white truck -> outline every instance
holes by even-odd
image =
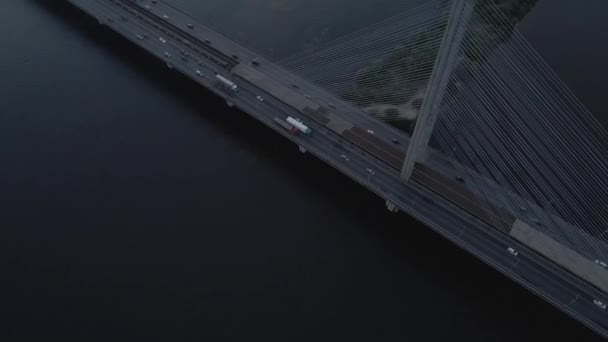
[[[312,131],[308,126],[304,125],[301,121],[290,116],[286,119],[287,123],[288,123],[296,128],[301,132],[306,135],[310,136],[312,135]]]
[[[299,131],[299,130],[292,125],[283,120],[276,117],[273,120],[280,126],[286,130],[290,132],[294,135],[298,135]]]
[[[216,79],[223,85],[229,89],[234,92],[238,92],[238,87],[235,83],[223,76],[219,74],[216,74]]]

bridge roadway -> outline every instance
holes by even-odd
[[[214,78],[214,72],[223,72],[218,64],[199,56],[181,41],[162,32],[116,4],[129,2],[124,0],[68,0],[100,22],[167,63],[171,66],[272,128],[284,136],[342,172],[428,226],[558,308],[603,336],[608,338],[608,312],[593,303],[596,298],[608,304],[608,295],[521,244],[465,212],[460,208],[421,185],[413,182],[405,183],[399,178],[399,172],[315,121],[305,121],[313,130],[313,137],[295,136],[281,128],[272,120],[276,117],[283,118],[289,115],[296,117],[304,117],[300,112],[260,90],[256,85],[241,79],[233,79],[239,85],[240,91],[234,94],[218,86]],[[138,1],[138,6],[148,3],[152,6],[162,6],[162,2]],[[512,247],[519,251],[517,256],[508,253],[507,247]],[[181,60],[181,50],[189,52],[189,56]],[[175,15],[170,19],[173,26],[179,17]],[[262,102],[256,99],[259,94],[266,99]],[[203,25],[193,22],[198,29]],[[215,40],[222,36],[216,33]],[[214,42],[215,47],[222,45]],[[197,75],[197,69],[203,76]],[[373,174],[366,170],[373,169]],[[140,39],[144,34],[147,38]]]
[[[384,145],[380,149],[390,149],[389,153],[383,153],[382,159],[396,169],[401,167],[410,138],[393,127],[370,116],[362,110],[326,91],[265,59],[257,53],[204,25],[199,25],[195,19],[189,17],[177,9],[165,3],[151,0],[139,0],[135,2],[120,2],[136,9],[149,8],[141,14],[151,14],[158,20],[164,15],[168,15],[169,21],[161,23],[175,25],[183,29],[196,40],[202,41],[206,40],[223,55],[238,56],[241,65],[249,65],[251,61],[256,60],[260,63],[253,71],[265,74],[282,83],[299,86],[288,90],[301,96],[310,95],[318,104],[357,126],[364,139],[374,139]],[[501,217],[483,216],[497,222],[494,226],[508,227],[514,216],[527,223],[539,221],[542,225],[536,225],[535,229],[539,230],[590,260],[608,260],[608,246],[594,243],[588,234],[569,225],[537,205],[531,203],[478,175],[457,165],[445,155],[429,148],[427,157],[424,162],[430,169],[440,170],[443,177],[443,184],[434,183],[438,186],[441,194],[462,203],[467,203],[469,212],[497,211]],[[412,180],[421,182],[430,179],[420,172],[422,167],[417,167]],[[467,181],[467,192],[455,180],[458,175]],[[580,249],[577,240],[588,241],[588,249]],[[396,147],[391,141],[396,136],[402,143]],[[563,231],[567,231],[573,239],[564,239]],[[470,201],[472,197],[484,198],[484,204],[477,200]],[[365,133],[369,129],[375,132],[373,136]],[[486,194],[501,194],[489,198]],[[378,156],[374,151],[367,151]],[[193,23],[197,24],[188,28]]]

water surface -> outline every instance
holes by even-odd
[[[388,214],[380,200],[311,156],[297,154],[297,148],[241,112],[228,109],[222,102],[62,2],[38,0],[11,0],[0,3],[0,22],[13,30],[0,36],[0,105],[0,263],[2,267],[2,308],[8,313],[2,340],[127,341],[155,338],[166,340],[230,340],[309,341],[314,340],[443,341],[454,338],[475,341],[519,341],[558,340],[566,335],[590,342],[595,336],[545,303],[406,216]],[[605,77],[600,43],[595,44],[603,33],[587,30],[585,25],[604,27],[597,7],[575,13],[567,10],[567,1],[540,2],[521,27],[592,109],[603,109],[599,90],[594,89]],[[325,21],[342,12],[343,32],[357,25],[357,15],[381,17],[391,12],[389,0],[377,8],[381,15],[347,1],[323,2]],[[230,12],[241,2],[174,1],[199,17],[215,13],[216,23],[246,17],[246,12]],[[570,13],[569,35],[553,35],[547,24],[555,25],[563,12]],[[235,31],[250,32],[253,26],[268,26],[271,15],[257,14]],[[272,6],[313,10],[303,1],[273,1]],[[285,17],[281,23],[286,26],[303,15],[293,9],[294,17]],[[289,40],[289,34],[277,29],[283,36],[277,42]]]

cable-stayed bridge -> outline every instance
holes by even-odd
[[[401,209],[602,335],[608,336],[608,205],[608,160],[606,131],[526,41],[499,8],[489,0],[433,0],[361,30],[278,61],[272,61],[163,2],[152,0],[67,0],[102,23],[223,98],[232,106],[237,106],[297,144],[302,152],[312,153],[383,198],[392,212]]]

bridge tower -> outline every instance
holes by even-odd
[[[437,56],[434,68],[427,87],[425,99],[417,119],[413,134],[409,144],[405,160],[401,172],[401,178],[408,181],[411,176],[416,162],[424,158],[430,138],[437,120],[440,106],[452,72],[457,63],[459,50],[466,31],[467,27],[475,6],[475,0],[453,0],[452,6],[448,21]]]

